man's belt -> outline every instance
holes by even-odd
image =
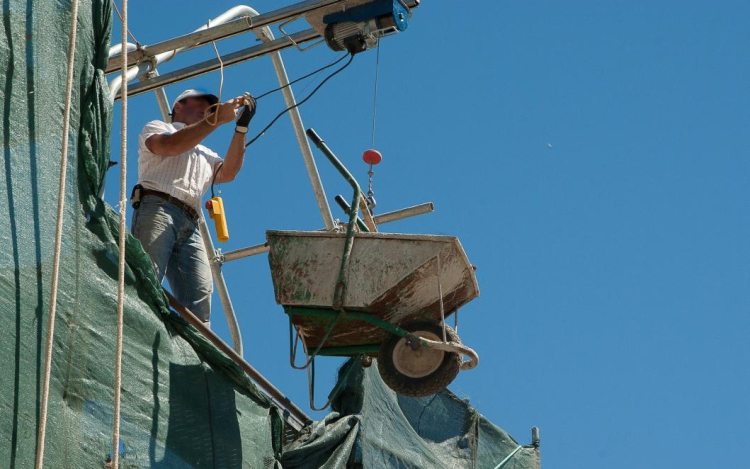
[[[182,210],[196,221],[198,218],[198,214],[195,209],[191,207],[187,204],[176,198],[166,193],[154,190],[148,189],[141,189],[141,197],[150,196],[155,196],[163,199],[173,204]]]

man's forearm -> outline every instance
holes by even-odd
[[[243,165],[245,153],[245,134],[236,131],[233,136],[221,170],[216,179],[217,182],[231,182],[236,176]]]

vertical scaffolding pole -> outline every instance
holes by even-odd
[[[199,221],[200,229],[216,289],[220,299],[227,321],[232,339],[234,349],[240,356],[244,355],[241,334],[236,315],[221,268],[223,262],[215,248],[203,215]],[[299,109],[295,107],[289,112],[291,121],[313,190],[326,230],[335,230],[335,224],[311,148],[305,134],[304,126]],[[271,54],[273,65],[287,107],[295,106],[296,102],[280,52],[276,51]],[[260,15],[257,11],[247,6],[240,6],[234,8],[217,18],[212,22],[221,24],[241,16],[255,17]],[[156,97],[163,119],[169,122],[169,114],[171,110],[164,87],[155,90]],[[265,42],[274,40],[274,36],[269,27],[264,27],[254,33]],[[148,79],[159,75],[155,67],[150,70],[150,65],[142,68],[148,71]],[[137,75],[133,70],[132,75]]]
[[[237,319],[221,269],[221,263],[214,247],[212,239],[204,218],[201,213],[199,221],[199,225],[203,242],[209,258],[209,264],[213,275],[214,281],[227,321],[232,339],[233,347],[239,356],[243,357],[243,346],[241,334]]]
[[[304,128],[299,110],[296,106],[289,113],[297,140],[299,146],[303,157],[313,189],[325,226],[325,230],[333,230],[335,225],[331,211],[309,143],[306,137]],[[282,91],[285,101],[287,107],[291,107],[296,105],[296,101],[292,90],[289,81],[281,56],[280,52],[274,52],[271,56],[280,86],[284,87]]]

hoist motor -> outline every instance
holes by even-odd
[[[411,13],[404,0],[374,0],[374,1],[322,17],[325,24],[325,39],[330,48],[336,51],[347,51],[354,54],[376,47],[380,38],[406,31]]]

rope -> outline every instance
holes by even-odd
[[[437,276],[439,299],[439,303],[441,318],[442,328],[443,342],[447,344],[447,337],[444,306],[442,287],[440,274],[441,266],[440,253],[438,253],[437,258]]]
[[[265,134],[268,129],[273,126],[275,122],[288,112],[300,106],[305,103],[314,96],[317,91],[328,81],[347,68],[352,62],[355,54],[349,54],[349,60],[344,65],[329,75],[316,86],[310,94],[296,104],[285,109],[281,112],[259,133],[244,146],[248,147],[254,143]]]
[[[55,239],[49,312],[48,317],[48,328],[46,341],[45,368],[43,377],[42,396],[40,414],[40,421],[37,439],[36,469],[42,469],[44,460],[45,439],[48,410],[49,387],[50,383],[52,354],[59,276],[59,271],[62,237],[67,164],[68,140],[73,83],[78,7],[78,0],[72,0],[72,13],[70,38],[67,65],[66,91],[63,124],[62,145],[58,197],[56,235]]]
[[[211,109],[216,108],[213,113],[215,117],[214,118],[213,122],[211,122],[210,115],[207,119],[207,122],[213,127],[217,126],[218,122],[218,108],[222,103],[222,93],[224,81],[224,64],[222,59],[218,51],[215,41],[211,41],[220,65],[220,82],[218,98],[218,102],[210,106],[206,109],[206,112]],[[207,28],[210,28],[210,18],[207,23]]]
[[[123,28],[127,31],[128,35],[132,38],[135,43],[140,46],[140,42],[137,40],[124,23],[123,16],[120,12],[115,1],[116,0],[112,0],[112,3],[118,16],[123,24]],[[126,37],[123,34],[123,44],[125,44]],[[124,0],[123,3],[124,7],[127,0]]]
[[[115,376],[114,393],[114,407],[113,444],[112,469],[119,469],[119,440],[121,409],[122,361],[124,309],[124,292],[126,238],[127,156],[127,136],[128,88],[127,73],[128,65],[127,54],[121,54],[121,74],[122,78],[121,99],[122,114],[121,119],[120,195],[119,208],[120,212],[119,225],[119,254],[118,279],[117,328],[114,372]],[[126,43],[128,30],[128,0],[122,0],[123,5],[122,26],[122,43]]]

